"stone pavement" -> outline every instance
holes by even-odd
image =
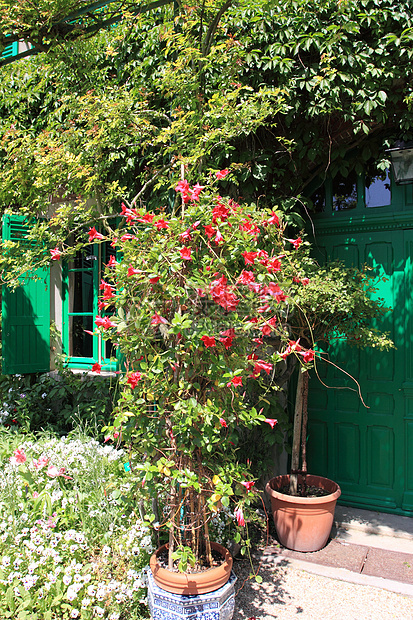
[[[377,587],[413,597],[413,518],[344,507],[337,505],[335,517],[336,521],[329,543],[320,551],[308,553],[295,552],[279,546],[267,547],[263,555],[265,565],[277,565],[287,563],[312,573],[355,583]]]

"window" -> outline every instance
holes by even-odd
[[[390,183],[389,170],[380,173],[376,170],[371,173],[367,173],[365,177],[365,206],[373,208],[374,207],[387,206],[391,204],[391,187]]]
[[[104,341],[101,336],[91,335],[95,327],[94,321],[98,311],[99,286],[102,278],[104,265],[108,263],[111,255],[115,256],[116,252],[108,243],[91,245],[78,253],[75,258],[63,267],[62,297],[63,305],[63,324],[62,335],[63,353],[70,358],[69,367],[89,369],[96,362],[101,364],[103,370],[115,370],[117,366],[116,351],[111,341]],[[108,308],[103,315],[111,315],[114,309]]]
[[[366,165],[364,174],[357,174],[354,169],[346,176],[338,174],[333,178],[327,178],[324,185],[316,190],[311,197],[316,213],[328,215],[332,212],[347,211],[356,211],[359,216],[366,207],[370,210],[375,208],[390,207],[393,200],[398,200],[392,194],[391,175],[389,169],[382,171],[377,168],[374,161]]]
[[[347,177],[345,177],[339,174],[333,179],[333,210],[338,211],[352,209],[356,208],[357,204],[357,176],[355,171],[351,171]]]

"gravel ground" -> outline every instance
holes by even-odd
[[[274,618],[285,620],[291,619],[306,620],[413,620],[413,598],[373,587],[354,584],[312,574],[292,567],[280,566],[273,568],[261,568],[259,573],[263,579],[263,583],[259,584],[248,578],[250,568],[245,562],[236,562],[233,567],[238,579],[236,586],[236,605],[233,620],[268,620]]]

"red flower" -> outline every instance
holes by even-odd
[[[143,217],[138,219],[139,222],[146,223],[152,223],[154,216],[154,214],[150,213],[146,213]]]
[[[151,325],[167,324],[167,320],[156,313],[152,316],[151,321]]]
[[[134,268],[130,265],[128,268],[127,275],[127,277],[141,273],[141,270]]]
[[[242,509],[241,508],[237,508],[234,513],[234,515],[236,519],[239,526],[244,527],[245,525],[245,521]]]
[[[187,193],[189,190],[189,184],[187,180],[185,179],[183,179],[178,182],[175,188],[175,191],[183,193]]]
[[[137,213],[135,209],[133,209],[127,208],[122,202],[121,206],[122,210],[120,215],[126,217],[127,219],[127,223],[129,224],[134,220],[137,218]]]
[[[253,482],[255,481],[248,481],[244,482],[239,483],[244,486],[248,492],[251,490],[255,483]]]
[[[192,260],[191,253],[191,248],[185,247],[180,249],[179,250],[182,260]]]
[[[268,260],[268,262],[266,266],[269,273],[272,273],[277,272],[281,270],[281,263],[279,259],[277,258],[273,258]]]
[[[201,186],[197,183],[191,190],[190,188],[190,199],[193,201],[199,201],[199,196],[201,192],[205,187],[206,186]]]
[[[212,221],[215,225],[217,219],[222,219],[220,220],[225,221],[227,219],[229,214],[229,210],[225,205],[220,202],[218,202],[216,206],[214,208],[212,214]]]
[[[190,241],[192,238],[190,233],[190,229],[189,229],[185,231],[184,232],[179,234],[179,239],[183,242],[187,240]]]
[[[220,341],[224,346],[227,350],[231,347],[233,342],[233,338],[229,337],[220,337],[219,339]]]
[[[246,266],[248,264],[249,264],[253,265],[256,257],[257,257],[258,253],[256,252],[243,252],[242,255],[244,258]]]
[[[227,428],[228,426],[226,421],[222,418],[219,419],[219,420],[222,427],[223,427]]]
[[[298,237],[298,238],[294,240],[292,239],[287,239],[287,241],[291,242],[293,245],[295,249],[299,249],[297,248],[301,245],[302,241],[301,237]]]
[[[265,371],[267,375],[269,375],[273,367],[273,365],[262,360],[259,359],[255,361],[254,370],[254,374],[258,373],[262,370],[264,370]]]
[[[238,375],[236,376],[235,376],[227,383],[227,387],[233,386],[235,387],[242,386],[242,377]]]
[[[210,240],[214,234],[215,235],[217,232],[217,230],[211,225],[206,225],[205,227],[204,225],[205,232],[207,235]]]
[[[129,233],[125,233],[120,239],[121,242],[124,242],[130,240],[135,239],[137,238],[133,235]]]
[[[211,285],[210,292],[213,299],[216,303],[220,305],[224,308],[229,311],[235,310],[238,304],[239,304],[239,300],[236,296],[227,286],[227,280],[224,275],[219,278],[213,281]]]
[[[269,418],[265,419],[265,422],[268,423],[271,427],[273,430],[274,426],[279,422],[275,419],[267,419]]]
[[[223,170],[216,172],[216,178],[219,180],[224,178],[229,174],[230,170],[228,169],[223,169]]]
[[[95,373],[99,374],[101,373],[101,369],[102,367],[99,363],[95,363],[92,367],[92,372],[97,372]]]
[[[234,328],[230,328],[222,332],[221,333],[222,336],[225,336],[233,338],[235,337],[235,330]]]
[[[112,255],[111,255],[107,264],[108,267],[113,267],[119,264],[115,259],[116,258]]]
[[[301,344],[300,346],[299,343],[299,339],[296,341],[289,341],[289,344],[286,350],[280,355],[284,359],[294,351],[297,351],[299,354],[302,350]]]
[[[160,280],[160,276],[154,276],[149,278],[150,283],[154,284],[158,282]]]
[[[169,224],[163,219],[161,219],[156,222],[155,221],[155,226],[158,230],[162,229],[166,229],[169,228]]]
[[[210,337],[206,335],[202,335],[201,339],[206,347],[212,347],[216,346],[216,342],[214,337]]]
[[[255,277],[253,272],[249,271],[243,270],[238,278],[238,282],[241,284],[246,285],[250,285],[250,284],[255,282]]]
[[[104,239],[104,237],[101,233],[97,232],[95,227],[93,227],[88,231],[89,237],[89,242],[94,241],[92,240],[97,239],[99,240]]]
[[[304,362],[307,363],[308,363],[314,360],[315,354],[316,353],[312,350],[308,350],[303,353],[301,353],[303,357]]]
[[[51,259],[54,260],[59,260],[61,257],[61,253],[58,248],[57,246],[55,249],[51,249],[50,251],[51,255]]]
[[[261,331],[264,336],[268,336],[271,335],[271,328],[268,324],[264,324],[261,328]]]
[[[287,295],[281,290],[280,286],[276,283],[271,282],[268,286],[268,291],[271,296],[275,297],[276,302],[278,303],[283,302],[287,299]]]
[[[108,329],[114,327],[116,327],[116,324],[111,321],[109,317],[105,317],[103,318],[99,316],[97,316],[95,320],[95,324],[99,327],[103,327],[104,329]]]
[[[272,211],[270,217],[266,220],[263,221],[263,225],[265,226],[270,225],[274,225],[278,226],[279,224],[279,219],[277,215],[274,211]]]
[[[108,300],[114,297],[114,292],[111,285],[107,284],[105,284],[104,291],[103,299],[106,300]]]
[[[214,240],[216,245],[218,245],[224,241],[224,239],[220,231],[218,230],[217,229],[216,235]]]
[[[128,383],[131,387],[131,389],[134,389],[139,381],[140,381],[142,376],[140,372],[132,372],[134,373],[130,373],[127,379],[127,385]]]

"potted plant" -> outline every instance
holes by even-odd
[[[167,532],[166,546],[151,560],[155,579],[169,569],[173,582],[184,581],[178,590],[187,594],[197,571],[212,574],[211,567],[221,563],[220,553],[227,562],[222,581],[230,576],[230,560],[227,553],[212,543],[211,532],[213,517],[222,512],[232,515],[238,526],[243,527],[249,506],[255,499],[255,486],[247,462],[240,462],[237,451],[240,430],[264,424],[273,428],[277,420],[265,417],[260,408],[251,406],[244,397],[244,387],[250,376],[258,379],[275,373],[283,355],[273,347],[275,337],[281,351],[287,345],[290,334],[286,322],[290,300],[303,285],[299,279],[302,269],[300,256],[307,253],[300,239],[287,239],[281,215],[272,210],[261,210],[253,205],[241,205],[220,196],[214,185],[230,171],[218,171],[211,186],[205,187],[182,180],[176,186],[178,200],[175,212],[168,215],[164,210],[154,213],[133,204],[122,205],[122,220],[118,230],[90,228],[88,240],[95,243],[111,242],[123,255],[120,262],[110,258],[101,285],[102,295],[94,335],[101,334],[119,348],[124,364],[123,393],[116,412],[113,426],[106,432],[129,442],[131,449],[130,465],[138,477],[140,492],[159,499],[159,517],[152,516],[153,524],[162,540],[162,530]],[[160,587],[175,589],[161,578]],[[201,592],[196,584],[193,592]]]
[[[363,271],[353,268],[345,269],[341,263],[333,262],[322,268],[314,269],[314,265],[309,265],[306,274],[306,286],[297,293],[294,300],[294,309],[290,316],[290,329],[292,338],[282,356],[286,357],[292,354],[317,366],[317,361],[330,362],[327,354],[321,352],[322,348],[326,349],[334,342],[348,343],[360,347],[390,348],[393,344],[386,334],[382,334],[372,327],[372,322],[387,312],[382,300],[373,300],[371,296],[375,293],[374,280],[367,268]],[[299,551],[317,551],[327,543],[333,522],[335,506],[341,492],[337,483],[322,477],[308,474],[306,450],[308,415],[307,411],[309,368],[307,364],[300,364],[298,368],[295,403],[290,475],[278,476],[268,482],[266,489],[270,496],[273,515],[279,539],[284,546]],[[302,349],[314,349],[318,344],[318,353],[302,353]]]

